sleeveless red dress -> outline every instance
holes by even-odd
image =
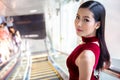
[[[67,65],[69,73],[69,80],[79,80],[79,72],[78,68],[75,63],[76,58],[78,57],[83,50],[90,50],[94,53],[95,57],[95,63],[93,67],[93,73],[91,77],[91,80],[95,80],[95,78],[93,74],[94,74],[94,71],[98,63],[100,53],[100,49],[98,45],[92,42],[98,41],[98,38],[94,37],[90,37],[88,38],[82,37],[82,41],[86,43],[85,44],[81,44],[77,46],[69,56],[67,59]]]

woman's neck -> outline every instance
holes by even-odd
[[[82,37],[82,41],[86,43],[94,42],[98,41],[98,38],[95,36],[91,37]]]

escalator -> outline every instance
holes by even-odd
[[[12,68],[12,66],[8,66],[8,65],[5,67],[10,68],[11,68],[11,72],[10,70],[9,73],[7,73],[8,74],[4,76],[6,77],[0,78],[0,80],[63,80],[63,78],[61,76],[60,72],[58,72],[58,68],[57,70],[54,64],[56,64],[52,62],[48,56],[49,56],[44,43],[44,40],[34,40],[28,39],[30,40],[25,41],[27,40],[22,40],[24,41],[22,45],[23,49],[20,50],[22,50],[21,52],[21,56],[20,54],[18,58],[18,55],[16,58],[15,56],[13,60],[14,64]],[[43,46],[39,46],[39,50],[37,47],[36,49],[37,44],[40,44]],[[34,45],[34,41],[38,43],[36,44],[35,43]],[[6,70],[4,70],[5,74],[6,72]],[[12,61],[9,62],[12,63]],[[0,73],[2,72],[1,70]]]
[[[28,57],[24,55],[23,54],[21,60],[17,61],[17,64],[16,65],[6,78],[3,79],[8,80],[63,80],[59,73],[58,72],[52,64],[50,60],[49,61],[48,56],[47,54],[43,54],[39,53],[41,54],[33,55],[31,57],[31,61],[29,55]]]
[[[31,71],[30,80],[63,80],[60,76],[59,74],[48,59],[48,56],[46,55],[34,55],[36,56],[32,56],[32,62]]]
[[[18,60],[15,66],[14,67],[5,79],[6,80],[25,80],[26,76],[27,71],[28,73],[29,67],[29,56],[23,55],[20,57],[18,57],[20,58],[16,60]],[[24,52],[24,54],[25,54],[25,53]]]

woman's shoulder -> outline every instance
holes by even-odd
[[[91,53],[97,54],[100,53],[100,49],[99,44],[93,43],[85,43],[87,44],[83,44],[79,46],[78,45],[78,49],[82,50],[81,51],[80,53],[82,54],[83,52],[83,57],[86,57],[91,55]]]
[[[95,55],[94,54],[91,50],[83,50],[79,56],[77,57],[75,62],[77,66],[81,65],[82,62],[84,66],[86,63],[86,65],[92,63],[94,63],[95,59]]]
[[[86,43],[86,47],[85,45],[86,49],[95,50],[99,50],[100,49],[99,44],[100,43],[88,43],[87,45]]]

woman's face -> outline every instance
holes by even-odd
[[[75,21],[75,24],[76,32],[78,36],[91,37],[96,36],[96,31],[99,27],[100,22],[99,24],[99,22],[95,22],[94,15],[88,8],[80,8],[77,13]]]
[[[14,28],[10,28],[11,32],[15,33],[13,32],[15,32]]]
[[[0,24],[0,29],[3,29],[4,27],[4,25],[2,24]]]

